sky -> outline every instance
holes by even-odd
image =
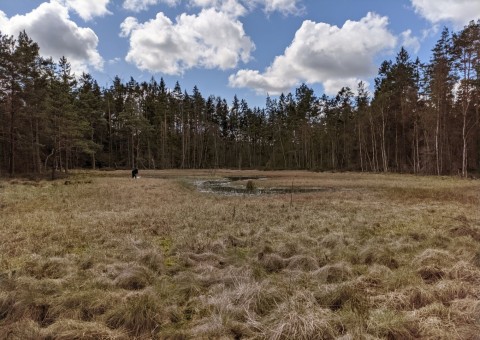
[[[427,62],[443,27],[458,31],[471,20],[480,19],[480,0],[48,0],[0,0],[0,33],[17,36],[23,29],[40,47],[40,55],[57,60],[64,55],[69,60],[76,75],[89,72],[102,87],[109,87],[116,75],[126,83],[132,77],[139,82],[164,79],[168,87],[173,88],[177,80],[183,90],[190,94],[196,85],[204,97],[211,95],[219,96],[231,103],[234,95],[247,101],[250,106],[264,107],[267,94],[274,97],[282,93],[293,92],[302,82],[313,88],[318,96],[324,93],[333,97],[344,85],[354,89],[361,80],[371,87],[381,62],[393,59],[403,45],[412,57]]]

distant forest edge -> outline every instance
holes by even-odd
[[[181,89],[179,82],[170,90],[162,79],[139,83],[132,78],[125,83],[117,76],[109,88],[101,88],[89,73],[75,78],[66,57],[57,62],[40,57],[38,45],[23,32],[16,38],[0,34],[0,175],[68,171],[73,168],[131,168],[135,166],[147,169],[184,168],[188,169],[205,168],[342,170],[467,176],[469,172],[480,172],[480,19],[453,33],[445,27],[427,63],[412,59],[403,47],[392,61],[383,61],[374,82],[374,93],[369,93],[363,83],[358,84],[355,95],[350,88],[342,88],[335,97],[318,96],[304,83],[292,93],[284,94],[274,99],[267,97],[265,108],[249,107],[248,102],[234,97],[232,104],[219,97],[204,97],[196,86],[191,93]]]

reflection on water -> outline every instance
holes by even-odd
[[[198,190],[201,192],[217,193],[227,195],[253,195],[276,194],[301,193],[309,193],[333,190],[329,188],[311,187],[273,187],[269,188],[261,187],[257,187],[258,183],[255,183],[256,188],[252,189],[247,187],[243,181],[256,180],[264,180],[267,178],[257,177],[227,177],[227,178],[215,180],[203,180],[195,181],[194,183]]]

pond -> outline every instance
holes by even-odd
[[[334,190],[330,188],[318,187],[300,187],[296,186],[282,187],[262,187],[257,184],[261,181],[268,179],[264,177],[226,177],[226,178],[211,180],[198,180],[193,183],[200,192],[215,193],[226,195],[255,195],[278,194],[301,193],[310,193]],[[249,187],[247,182],[255,180],[254,185]]]

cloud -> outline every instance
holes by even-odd
[[[421,46],[420,41],[418,37],[412,36],[412,31],[409,29],[401,33],[402,43],[402,44],[405,48],[409,49],[415,54],[417,54],[420,49]]]
[[[269,67],[262,73],[256,70],[241,70],[229,77],[229,86],[234,87],[246,87],[251,88],[262,94],[266,92],[276,94],[287,91],[294,86],[302,82],[323,84],[328,94],[334,94],[343,86],[349,86],[356,85],[361,78],[372,76],[376,70],[374,59],[379,53],[393,49],[396,45],[397,39],[387,29],[388,17],[382,17],[374,13],[369,13],[359,21],[346,21],[341,28],[324,23],[316,23],[307,19],[298,30],[291,44],[286,49],[283,55],[277,56]]]
[[[411,0],[411,1],[416,13],[417,13],[432,23],[438,23],[444,21],[451,22],[459,28],[467,24],[471,20],[475,20],[480,18],[480,5],[478,0]]]
[[[17,36],[24,29],[31,39],[39,44],[41,55],[45,57],[52,57],[56,60],[63,56],[67,57],[72,66],[72,70],[77,73],[88,72],[89,67],[93,67],[98,70],[101,70],[104,62],[97,50],[98,38],[92,29],[79,27],[76,23],[70,20],[67,8],[58,2],[54,1],[48,3],[42,3],[39,7],[24,15],[16,15],[10,18],[0,14],[0,30],[4,34]]]
[[[144,71],[159,72],[171,75],[178,75],[191,68],[200,67],[211,69],[217,68],[223,70],[234,68],[240,61],[247,62],[250,58],[250,53],[256,48],[250,38],[245,34],[242,23],[230,17],[226,14],[212,9],[203,10],[197,15],[191,15],[183,14],[176,18],[175,24],[162,13],[158,13],[156,18],[140,24],[134,17],[128,17],[121,25],[121,36],[130,38],[130,47],[126,60]]]
[[[367,89],[371,85],[368,81],[354,77],[351,78],[329,79],[323,82],[324,92],[329,95],[333,95],[337,94],[339,90],[343,87],[348,87],[355,93],[357,92],[358,84],[362,81]]]
[[[235,0],[189,0],[189,5],[191,6],[198,7],[206,9],[213,8],[220,12],[223,12],[235,18],[246,15],[248,11],[246,7],[239,1]]]
[[[303,0],[183,0],[188,5],[192,7],[197,7],[203,9],[214,9],[218,11],[226,13],[233,17],[238,17],[246,15],[250,11],[254,10],[255,8],[260,7],[267,13],[280,12],[286,15],[291,14],[297,15],[304,12],[304,7],[300,4]],[[151,6],[163,3],[169,6],[175,6],[180,4],[182,0],[124,0],[123,4],[123,8],[131,11],[138,12],[146,10]]]
[[[7,25],[9,20],[8,19],[7,15],[2,11],[0,9],[0,31],[1,29],[1,28],[6,26]]]
[[[138,12],[146,10],[151,6],[163,3],[171,7],[178,5],[181,1],[182,0],[124,0],[123,4],[123,8],[134,12]]]
[[[237,16],[245,15],[248,11],[252,11],[257,7],[261,7],[266,13],[270,13],[278,11],[286,15],[289,14],[298,14],[303,13],[304,7],[299,4],[302,0],[188,0],[189,5],[204,8],[213,8]]]
[[[69,8],[73,9],[81,18],[87,21],[92,19],[94,17],[100,16],[104,16],[108,14],[112,14],[107,8],[108,3],[109,5],[110,0],[64,0],[64,4]]]
[[[122,58],[116,57],[115,58],[108,60],[108,64],[113,65],[118,63],[122,60],[120,59]]]
[[[302,13],[304,10],[303,6],[299,5],[300,1],[296,0],[261,0],[260,2],[264,3],[265,9],[267,13],[278,11],[284,14],[294,14],[296,15]]]

